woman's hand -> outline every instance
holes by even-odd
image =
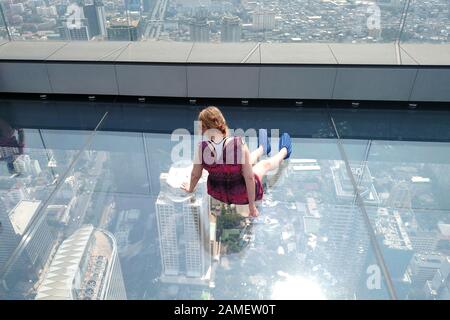
[[[255,205],[253,204],[254,205],[249,205],[249,216],[251,217],[255,217],[259,216],[259,212]]]
[[[188,182],[184,182],[183,184],[182,182],[181,189],[187,192],[187,193],[191,193],[194,191],[190,189],[190,183]]]

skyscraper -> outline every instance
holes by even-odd
[[[224,42],[240,42],[241,36],[241,22],[239,17],[234,16],[226,16],[222,19],[221,34],[221,41]]]
[[[209,211],[209,197],[206,192],[206,178],[202,177],[198,184],[197,191],[192,194],[187,194],[179,188],[181,181],[188,178],[192,166],[182,162],[172,166],[168,173],[162,173],[160,177],[161,189],[156,202],[156,207],[162,266],[162,272],[161,281],[168,282],[202,284],[206,285],[209,283],[211,268],[211,248]]]
[[[61,39],[65,40],[76,41],[85,41],[89,40],[89,32],[88,27],[83,25],[84,26],[76,27],[70,27],[70,28],[66,26],[59,27],[59,30]]]
[[[209,42],[210,38],[210,27],[207,21],[203,19],[193,19],[190,23],[189,28],[190,26],[190,40],[193,42]]]
[[[42,220],[36,219],[36,215],[41,202],[34,200],[20,200],[14,208],[6,215],[4,211],[0,213],[1,230],[0,235],[0,277],[5,281],[3,285],[8,290],[13,290],[14,286],[20,282],[28,282],[28,279],[32,279],[38,275],[39,271],[47,262],[50,252],[53,247],[55,240],[46,221]],[[11,259],[11,256],[25,235],[27,238],[27,242],[22,252],[16,257],[15,261],[11,260],[11,265],[7,266],[7,262]],[[23,275],[22,272],[29,272]],[[17,270],[18,266],[21,270]]]
[[[369,237],[362,216],[362,214],[357,206],[347,205],[324,205],[321,210],[322,214],[320,229],[324,231],[324,235],[326,239],[324,244],[325,254],[329,259],[323,261],[328,271],[333,275],[344,290],[343,293],[349,297],[353,295],[358,285],[361,275],[365,274],[364,269],[369,247]]]
[[[143,18],[135,19],[130,20],[126,18],[118,17],[120,18],[114,18],[109,21],[109,25],[106,30],[107,34],[107,39],[111,41],[138,41],[142,34],[143,27],[145,24]]]
[[[84,16],[86,17],[90,36],[91,37],[99,36],[106,37],[106,24],[105,11],[104,6],[102,0],[94,0],[93,4],[85,5],[83,8]]]
[[[86,41],[90,39],[90,37],[88,25],[88,21],[85,16],[82,8],[74,3],[67,8],[67,12],[64,16],[60,21],[61,25],[58,29],[62,40],[81,41]]]
[[[2,272],[7,262],[11,256],[14,250],[18,244],[20,239],[15,232],[5,207],[3,203],[3,199],[0,198],[0,203],[2,206],[0,209],[0,244],[1,242],[0,249],[0,272]]]
[[[36,300],[126,300],[126,293],[115,239],[113,235],[104,230],[95,228],[91,225],[84,225],[63,242],[59,248],[47,271],[43,276],[37,291]]]
[[[269,11],[261,9],[259,9],[254,12],[252,17],[253,25],[254,30],[261,31],[267,30],[271,30],[275,28],[275,14],[273,11]]]
[[[138,30],[136,26],[120,25],[113,25],[107,28],[107,36],[108,40],[113,41],[137,41],[138,39]]]
[[[363,164],[355,162],[351,162],[350,165],[351,173],[354,177],[358,187],[358,191],[365,204],[378,205],[380,201],[378,194],[373,183],[373,179],[371,173],[367,164]],[[336,197],[337,201],[343,204],[356,201],[354,188],[344,162],[340,160],[334,160],[332,165],[330,167],[332,175]]]
[[[192,18],[189,25],[190,29],[190,40],[194,42],[209,42],[210,38],[210,26],[208,22],[208,9],[203,6],[196,9],[196,12],[194,18]]]

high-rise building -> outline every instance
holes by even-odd
[[[222,19],[221,34],[221,41],[224,42],[240,42],[242,29],[241,31],[241,21],[239,17],[227,16],[226,16]]]
[[[407,231],[412,243],[415,253],[429,254],[438,252],[446,254],[450,254],[450,224],[438,223],[435,229],[429,230],[424,230],[417,224],[416,220],[412,220],[414,221],[408,227]]]
[[[46,262],[51,249],[54,243],[54,239],[50,231],[46,221],[36,221],[39,225],[33,224],[33,222],[41,202],[37,200],[22,200],[15,206],[9,214],[9,217],[15,232],[21,238],[32,226],[37,231],[33,233],[25,248],[32,264],[36,266],[43,266]]]
[[[59,27],[59,30],[61,39],[65,40],[76,41],[88,41],[90,37],[88,27],[84,25],[83,25],[79,27],[69,27],[65,26]]]
[[[143,19],[135,19],[130,21],[124,18],[116,18],[111,20],[107,29],[107,36],[108,40],[115,41],[138,41],[142,33],[143,25],[145,24]]]
[[[355,203],[356,197],[354,187],[344,162],[336,159],[330,167],[332,174],[335,192],[337,200],[343,204],[351,203]],[[374,205],[378,205],[380,201],[378,194],[373,183],[372,175],[367,164],[354,163],[350,163],[350,169],[358,188],[358,191],[365,204]]]
[[[364,269],[368,253],[369,243],[369,238],[362,214],[357,206],[345,205],[325,205],[320,208],[321,216],[321,220],[320,227],[326,240],[323,244],[325,253],[328,259],[324,259],[324,264],[329,271],[336,279],[343,290],[343,294],[350,297],[355,291],[360,281],[361,274],[365,274]]]
[[[11,222],[4,204],[3,203],[3,199],[0,199],[2,206],[0,209],[0,244],[1,242],[0,249],[0,273],[2,272],[7,262],[11,256],[14,250],[17,246],[19,242],[20,238],[19,237],[14,230],[13,226]]]
[[[275,13],[272,11],[265,10],[261,9],[257,9],[252,15],[253,29],[259,31],[269,30],[273,30],[275,27]]]
[[[60,21],[60,26],[58,29],[60,36],[62,40],[81,41],[86,41],[90,39],[88,24],[88,20],[84,14],[83,8],[73,3],[72,6],[67,7],[67,11],[63,17]]]
[[[436,273],[447,261],[447,257],[443,255],[439,254],[415,254],[412,259],[408,271],[409,276],[411,279],[414,287],[422,289],[426,282],[433,279]]]
[[[195,15],[191,20],[189,24],[190,34],[190,40],[194,42],[210,42],[210,25],[208,21],[208,17],[209,13],[208,8],[204,6],[200,6],[195,9]]]
[[[47,223],[45,220],[35,220],[41,201],[31,200],[22,200],[6,215],[4,212],[0,213],[1,226],[0,239],[1,243],[0,256],[0,277],[4,280],[3,285],[7,290],[14,290],[14,286],[19,282],[27,282],[37,276],[42,268],[47,262],[50,253],[55,241]],[[8,267],[7,263],[11,258],[12,254],[24,236],[28,237],[27,242],[23,250]],[[29,231],[33,228],[33,232]],[[26,274],[21,273],[26,271]]]
[[[385,262],[390,273],[390,276],[394,282],[400,282],[404,277],[405,273],[414,253],[412,242],[408,234],[400,213],[396,209],[380,208],[376,209],[376,214],[372,214],[373,220],[374,230],[378,238]],[[375,210],[374,208],[370,210]]]
[[[450,258],[448,255],[442,263],[440,267],[436,272],[432,280],[427,280],[424,287],[424,294],[427,299],[444,300],[450,300]]]
[[[13,164],[14,170],[16,173],[24,175],[27,174],[39,175],[41,171],[41,169],[38,161],[36,160],[32,160],[29,155],[20,155],[14,160]]]
[[[113,41],[137,41],[138,39],[138,31],[136,27],[134,26],[118,25],[114,25],[116,26],[111,26],[107,28],[107,36],[108,40]]]
[[[95,228],[91,225],[84,225],[63,242],[59,248],[48,269],[41,279],[41,281],[37,291],[36,300],[126,300],[126,293],[115,239],[112,234],[104,230]]]
[[[86,17],[88,26],[89,32],[90,37],[100,36],[102,37],[106,37],[106,24],[105,9],[102,0],[94,0],[92,4],[86,5],[83,8],[84,16]]]
[[[202,177],[198,184],[197,191],[192,194],[186,194],[180,187],[182,179],[188,178],[192,167],[183,162],[172,165],[168,173],[162,173],[160,177],[161,189],[156,202],[156,207],[162,266],[162,273],[161,280],[167,282],[200,284],[207,285],[210,279],[211,265],[211,245],[209,211],[209,197],[206,191],[206,178]]]
[[[202,19],[196,18],[191,21],[189,25],[190,29],[190,40],[193,42],[209,42],[210,40],[210,28],[209,24],[206,19]]]

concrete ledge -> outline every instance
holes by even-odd
[[[36,93],[48,93],[52,92],[47,71],[47,67],[44,63],[34,62],[25,62],[21,63],[9,62],[0,62],[0,92],[10,92],[19,93],[23,92]]]
[[[116,80],[115,67],[110,64],[81,64],[53,63],[51,64],[47,64],[48,73],[52,89],[51,93],[66,94],[90,94],[117,95],[119,93]]]
[[[261,66],[260,79],[260,83],[259,98],[298,99],[331,99],[336,71],[336,67],[322,67],[318,66],[314,67],[306,66]]]
[[[258,98],[258,90],[259,66],[228,66],[224,65],[218,66],[210,66],[188,65],[187,72],[188,96],[193,97],[233,98]]]
[[[162,65],[119,65],[121,64],[115,66],[119,95],[152,96],[183,97],[187,96],[186,66]]]
[[[228,44],[179,43],[144,41],[144,42],[10,42],[0,45],[0,92],[117,95],[177,97],[294,99],[378,100],[397,101],[435,101],[450,102],[450,45],[411,44],[398,46],[394,44],[260,44],[256,43]]]
[[[350,68],[346,67],[338,68],[333,95],[333,99],[350,100],[379,100],[408,101],[412,90],[417,69],[413,68],[400,68],[393,66],[386,68],[372,68],[362,67]]]

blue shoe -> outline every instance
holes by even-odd
[[[287,154],[285,158],[283,159],[287,159],[290,157],[292,150],[292,144],[290,135],[287,133],[283,133],[280,138],[279,143],[279,150],[281,151],[282,148],[286,148],[287,150]]]
[[[258,142],[258,147],[261,145],[263,148],[263,153],[267,155],[271,152],[271,146],[269,141],[267,129],[259,129]]]

